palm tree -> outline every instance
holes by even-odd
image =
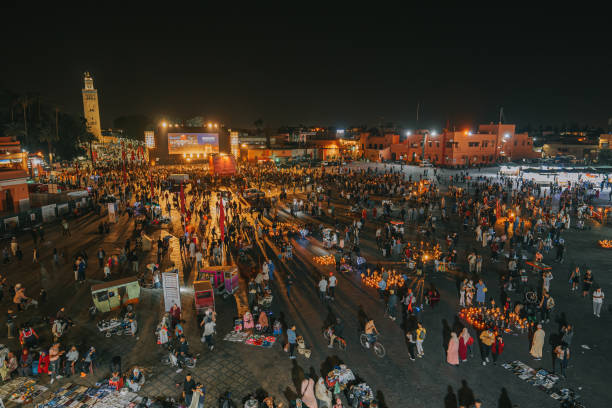
[[[39,129],[38,134],[38,138],[39,142],[43,143],[47,142],[49,157],[49,164],[53,163],[52,162],[52,143],[57,142],[59,139],[57,129],[53,129],[48,126],[44,126]]]
[[[14,138],[14,139],[18,140],[22,139],[24,135],[24,131],[22,126],[12,122],[4,125],[4,136],[6,136]]]
[[[19,102],[22,108],[23,113],[24,127],[25,143],[29,142],[28,137],[27,116],[27,109],[29,105],[30,102],[28,96],[23,96],[19,98]]]

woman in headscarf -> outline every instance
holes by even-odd
[[[38,373],[41,374],[48,374],[49,372],[49,357],[46,351],[47,350],[42,350],[39,357],[38,364]]]
[[[198,383],[193,393],[191,401],[189,408],[202,408],[204,407],[205,397],[205,390],[202,384]]]
[[[323,377],[320,377],[316,383],[315,392],[316,398],[328,408],[332,406],[332,395],[325,385]]]
[[[459,363],[459,341],[455,332],[452,332],[447,351],[447,362],[452,365],[457,366]]]
[[[253,317],[250,311],[247,310],[244,315],[243,320],[243,327],[245,331],[251,332],[254,327],[254,322]]]
[[[260,326],[260,330],[263,332],[267,332],[267,331],[269,327],[269,323],[268,318],[266,313],[263,309],[258,318],[258,325]]]
[[[302,381],[301,386],[301,399],[304,405],[308,408],[318,408],[317,402],[314,394],[314,390],[315,384],[313,379],[307,377]]]
[[[468,331],[467,327],[464,327],[459,337],[459,357],[462,363],[467,361],[467,354],[469,349],[471,355],[471,347],[474,341]]]
[[[541,360],[542,356],[542,351],[544,343],[545,333],[543,329],[541,324],[537,324],[537,329],[534,334],[532,342],[532,346],[530,352],[530,353],[535,360]]]

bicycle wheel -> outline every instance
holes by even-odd
[[[368,338],[366,334],[361,334],[360,337],[360,341],[361,345],[365,348],[367,348],[368,340]]]
[[[377,342],[375,342],[373,347],[374,349],[375,354],[380,358],[383,358],[386,354],[386,352],[383,345],[381,343]]]
[[[528,301],[531,303],[536,303],[537,301],[537,294],[534,292],[527,292],[525,295],[527,301]]]

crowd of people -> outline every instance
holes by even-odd
[[[195,167],[179,169],[189,175],[189,183],[172,182],[172,168],[90,171],[83,170],[63,180],[75,186],[90,188],[93,214],[102,214],[109,203],[139,231],[175,218],[181,261],[195,275],[206,265],[220,265],[235,255],[246,267],[246,310],[240,313],[245,331],[270,333],[276,322],[268,313],[271,300],[282,286],[289,302],[295,275],[281,273],[277,263],[293,264],[295,240],[309,236],[329,242],[336,269],[315,278],[315,288],[323,304],[337,303],[339,274],[353,270],[356,276],[381,276],[376,286],[386,316],[403,329],[410,361],[426,358],[428,332],[421,318],[425,304],[433,308],[441,301],[440,291],[426,279],[428,274],[451,271],[457,275],[458,308],[497,306],[506,312],[514,311],[529,321],[530,356],[541,360],[553,313],[560,307],[551,294],[551,287],[561,281],[544,262],[562,264],[567,258],[565,234],[569,228],[583,229],[588,216],[583,207],[594,199],[582,182],[559,190],[519,178],[472,176],[468,172],[446,176],[436,169],[419,171],[414,178],[396,167],[279,169],[274,166],[242,166],[240,177],[220,178]],[[31,326],[32,309],[47,301],[44,283],[35,299],[18,283],[3,274],[0,295],[6,290],[13,301],[6,315],[8,338],[19,337],[19,351],[8,351],[0,361],[0,373],[5,380],[17,375],[48,374],[51,383],[65,375],[92,376],[99,363],[95,346],[69,343],[66,334],[75,323],[63,308],[43,325],[43,337]],[[45,245],[45,229],[32,229],[33,263],[38,263],[42,256],[50,256],[57,270],[69,263],[78,286],[95,277],[108,280],[128,274],[150,282],[155,289],[161,286],[160,265],[169,263],[169,244],[161,235],[153,246],[157,266],[144,268],[141,234],[128,238],[120,249],[107,251],[96,245],[95,262],[89,262],[88,250],[72,250],[59,242]],[[496,364],[505,351],[504,333],[491,326],[478,331],[466,322],[455,322],[452,327],[445,327],[444,338],[447,364],[459,367],[474,357],[474,349],[478,346],[482,365]],[[170,349],[180,373],[190,352],[180,305],[175,305],[158,326],[158,344]],[[572,265],[569,288],[593,299],[593,315],[600,318],[605,297],[588,266]],[[342,402],[330,397],[316,379],[306,379],[296,406],[339,408]],[[565,320],[553,346],[553,371],[558,365],[561,375],[566,375],[574,327]],[[144,372],[136,366],[123,373],[119,360],[113,358],[109,380],[115,387],[139,391],[144,384]],[[183,397],[188,406],[202,406],[206,389],[188,374],[183,384]],[[201,340],[211,352],[215,350],[216,314],[210,310],[200,319]],[[3,263],[23,262],[22,237],[15,237],[3,249]],[[334,315],[327,323],[330,349],[344,334],[344,322]],[[295,324],[286,324],[286,350],[290,359],[294,359],[299,336]],[[255,260],[257,242],[272,246],[279,254],[278,261],[266,258]],[[396,279],[378,263],[391,260],[403,264],[402,279]],[[366,241],[374,242],[376,251],[367,269],[357,259],[362,258]],[[364,320],[361,329],[372,345],[378,332],[373,319]],[[67,217],[59,223],[63,240],[72,237],[72,221]],[[245,201],[241,194],[251,186],[268,193]],[[109,234],[115,226],[102,219],[97,226],[99,235]],[[465,258],[459,257],[460,245],[466,248]],[[276,405],[265,396],[259,403]],[[492,296],[488,289],[493,287],[500,296]],[[413,281],[422,282],[420,287],[410,286]]]

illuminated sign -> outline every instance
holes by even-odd
[[[154,132],[152,131],[145,131],[145,143],[147,148],[155,148],[155,143]]]
[[[168,133],[168,146],[169,154],[202,153],[209,154],[211,153],[219,153],[219,135],[216,133]]]

